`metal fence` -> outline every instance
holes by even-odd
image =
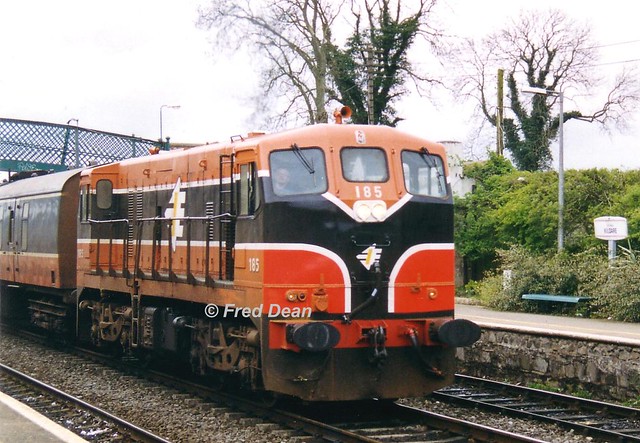
[[[158,141],[87,129],[73,125],[65,125],[22,120],[0,118],[0,170],[18,171],[39,169],[62,170],[94,164],[105,164],[133,157],[148,155],[151,149],[164,149],[163,144]]]

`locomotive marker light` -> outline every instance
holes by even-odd
[[[613,216],[604,216],[594,219],[594,229],[596,238],[608,241],[608,256],[609,260],[615,260],[616,256],[616,241],[625,239],[628,235],[627,219],[623,217]]]

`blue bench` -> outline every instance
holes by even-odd
[[[589,316],[589,311],[588,302],[593,298],[586,296],[571,296],[565,295],[543,294],[523,294],[521,299],[539,302],[547,312],[552,310],[554,304],[570,304],[577,305],[584,302],[586,305],[586,316]]]

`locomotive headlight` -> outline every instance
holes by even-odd
[[[387,207],[385,202],[381,200],[360,200],[355,202],[353,208],[356,219],[363,222],[371,222],[382,221],[385,219],[387,212]]]
[[[362,221],[366,221],[371,215],[371,209],[367,203],[365,202],[359,201],[354,204],[354,210],[357,217],[359,219]]]
[[[381,221],[385,218],[387,211],[386,204],[383,203],[385,202],[377,202],[379,203],[375,203],[372,209],[372,214],[375,219],[379,221]]]

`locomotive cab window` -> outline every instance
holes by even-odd
[[[342,166],[343,177],[347,180],[353,182],[386,182],[389,177],[387,159],[384,150],[377,148],[343,148],[340,153]]]
[[[273,192],[278,196],[300,195],[307,194],[322,193],[327,190],[327,178],[324,154],[322,150],[318,148],[300,148],[295,144],[288,150],[275,151],[270,154],[270,170]]]
[[[411,194],[436,197],[443,197],[447,195],[446,183],[443,162],[441,157],[436,155],[431,154],[424,148],[419,152],[406,150],[402,152],[402,161],[405,185],[407,191]]]
[[[102,209],[110,209],[112,204],[113,188],[112,182],[110,180],[102,179],[96,183],[96,204],[97,208]]]
[[[258,182],[257,177],[257,169],[255,163],[249,163],[240,165],[240,179],[237,185],[238,187],[238,215],[253,215],[259,205],[259,193],[257,187]]]
[[[90,193],[88,185],[82,185],[80,193],[80,207],[79,211],[80,215],[80,220],[83,222],[87,222],[90,217]]]

